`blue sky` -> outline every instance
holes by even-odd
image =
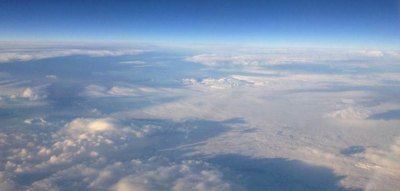
[[[221,0],[185,1],[155,1],[151,0],[141,1],[28,1],[0,0],[0,40],[104,40],[154,42],[237,43],[248,43],[268,45],[302,45],[339,46],[384,47],[399,47],[400,41],[400,3],[396,0],[363,0],[351,1],[343,0],[329,1],[307,0],[290,1],[286,0],[278,1],[259,0],[236,1]]]

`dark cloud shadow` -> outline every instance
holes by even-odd
[[[368,118],[368,119],[377,120],[399,120],[400,118],[400,110],[389,110],[391,111],[381,112],[383,113],[378,113],[374,114],[369,117]]]
[[[209,162],[218,166],[224,171],[224,177],[239,185],[237,190],[266,191],[264,190],[283,191],[353,191],[362,191],[359,189],[347,189],[340,186],[339,181],[345,177],[336,175],[331,169],[307,164],[301,161],[282,158],[253,158],[240,155],[231,154],[229,155],[221,155],[208,159]]]
[[[172,160],[182,160],[184,155],[192,151],[193,151],[190,146],[189,149],[178,149],[187,145],[199,144],[230,130],[230,125],[242,122],[238,119],[232,119],[224,121],[198,120],[190,120],[179,122],[169,120],[147,119],[137,119],[128,123],[132,125],[141,126],[152,125],[161,127],[161,131],[152,134],[139,139],[132,139],[127,145],[126,149],[115,154],[119,153],[118,160],[125,160],[133,158],[147,158],[153,156],[162,156],[170,158]],[[120,144],[128,142],[124,141]],[[117,156],[116,154],[111,156]]]
[[[339,152],[344,155],[351,155],[359,153],[361,153],[365,152],[366,148],[362,146],[352,146],[348,147],[344,149],[343,149]]]

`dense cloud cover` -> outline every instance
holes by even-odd
[[[334,190],[393,190],[400,187],[400,118],[399,114],[400,106],[400,55],[398,51],[379,50],[243,49],[231,52],[223,49],[214,52],[207,50],[186,51],[153,47],[142,48],[75,48],[61,47],[54,49],[49,47],[29,48],[1,48],[0,56],[0,190],[8,191],[21,190],[103,190],[107,191],[158,190]]]

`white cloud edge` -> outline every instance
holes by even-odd
[[[138,55],[149,50],[133,49],[79,49],[71,48],[69,49],[34,49],[30,50],[28,49],[16,50],[12,51],[6,50],[0,51],[0,63],[10,62],[15,61],[25,61],[45,59],[48,58],[61,57],[77,55],[82,55],[94,57],[118,56],[127,55]]]

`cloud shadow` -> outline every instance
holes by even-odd
[[[378,120],[400,120],[400,110],[389,110],[391,111],[381,112],[383,113],[377,113],[372,115],[367,119]]]
[[[218,166],[222,169],[226,178],[239,185],[237,190],[266,191],[264,190],[285,191],[357,191],[362,191],[359,189],[347,189],[340,186],[339,181],[345,177],[336,175],[332,170],[324,167],[310,165],[298,160],[291,160],[284,158],[253,158],[246,156],[231,154],[226,155],[218,155],[208,160],[209,162]]]

